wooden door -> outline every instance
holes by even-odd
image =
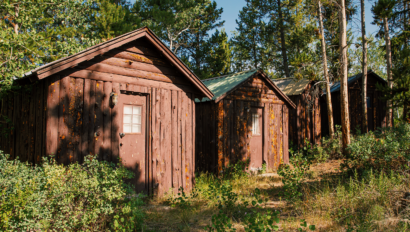
[[[129,181],[134,185],[137,192],[142,192],[147,190],[146,185],[147,160],[146,157],[146,127],[147,121],[146,98],[145,96],[121,94],[119,97],[119,101],[118,105],[120,108],[120,113],[119,117],[120,123],[120,157],[123,164],[135,174],[135,178]]]
[[[250,142],[250,169],[251,171],[262,168],[262,156],[263,148],[262,144],[263,138],[263,119],[262,121],[263,113],[263,109],[261,108],[251,108],[251,115],[250,119],[251,121],[250,130],[248,136],[250,136],[251,137]]]

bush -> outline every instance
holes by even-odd
[[[310,156],[305,156],[300,152],[296,152],[298,153],[293,154],[290,160],[292,167],[290,165],[282,164],[280,165],[277,173],[282,177],[282,181],[284,185],[282,194],[284,198],[291,201],[300,199],[302,197],[301,186],[306,174],[310,167],[312,161]]]
[[[406,123],[397,125],[399,126],[395,128],[387,128],[379,129],[379,131],[374,132],[370,132],[366,134],[357,136],[353,142],[349,145],[347,154],[342,167],[350,171],[359,170],[368,170],[372,169],[376,171],[387,171],[394,170],[398,171],[408,169],[408,163],[410,160],[410,125]]]
[[[140,207],[143,203],[140,195],[136,197],[130,186],[124,183],[123,179],[131,178],[133,174],[123,167],[110,163],[98,161],[90,156],[85,158],[84,164],[72,164],[68,166],[59,165],[52,159],[44,159],[42,165],[32,167],[17,160],[8,160],[9,156],[0,152],[0,231],[13,231],[20,230],[31,231],[35,230],[44,231],[91,231],[120,230],[132,231],[141,226],[143,215]]]

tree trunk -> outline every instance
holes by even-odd
[[[327,110],[328,118],[329,134],[333,139],[334,135],[334,130],[333,113],[331,97],[330,86],[330,82],[327,67],[327,59],[326,48],[326,44],[324,36],[324,31],[322,15],[321,8],[321,3],[322,2],[318,1],[319,26],[321,37],[322,56],[323,62],[323,66],[324,76],[326,83],[326,96]]]
[[[16,35],[17,34],[18,36],[19,32],[19,25],[17,21],[17,19],[19,16],[19,4],[16,4],[14,8],[15,8],[15,18],[14,22],[15,20],[14,24],[15,23],[13,27],[14,27],[14,31]]]
[[[367,101],[367,40],[366,36],[365,19],[365,5],[364,0],[361,0],[361,20],[362,26],[361,24],[362,30],[362,50],[363,54],[362,73],[362,122],[362,130],[363,134],[368,132]]]
[[[279,20],[280,31],[281,47],[283,60],[283,64],[286,77],[290,77],[290,74],[288,64],[287,52],[286,48],[285,35],[283,21],[283,17],[281,7],[281,0],[278,0],[277,3],[278,4]]]
[[[350,126],[349,115],[348,92],[348,87],[347,52],[346,19],[345,4],[345,0],[340,0],[339,18],[340,32],[340,78],[341,110],[342,132],[342,137],[343,151],[345,152],[347,147],[350,143]]]
[[[387,18],[383,18],[384,27],[385,33],[386,53],[387,66],[388,86],[391,90],[393,86],[392,73],[392,69],[391,71],[392,66],[391,47],[391,43],[389,33],[388,19]],[[392,125],[392,108],[391,100],[387,100],[387,110],[386,123],[386,127],[391,127]]]

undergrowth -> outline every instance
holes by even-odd
[[[31,166],[18,160],[8,160],[9,156],[0,153],[0,231],[7,231],[134,231],[141,227],[144,215],[141,209],[143,202],[140,196],[136,196],[131,187],[122,180],[131,178],[133,174],[124,167],[110,163],[97,161],[96,157],[86,156],[83,164],[74,163],[68,166],[59,165],[52,159],[44,159],[42,165]]]

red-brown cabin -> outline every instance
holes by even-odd
[[[386,100],[382,100],[383,94],[376,87],[376,82],[380,85],[387,85],[387,81],[372,71],[368,71],[367,88],[367,96],[368,130],[373,131],[386,125],[386,116],[387,112],[386,108],[387,104]],[[350,127],[351,133],[356,133],[356,129],[362,130],[362,98],[361,94],[362,78],[362,73],[348,78],[348,95],[349,111]],[[340,92],[340,83],[338,82],[331,86],[331,93],[333,112],[334,125],[341,125],[341,115]],[[326,99],[325,95],[321,98],[322,116],[322,133],[324,136],[329,134]]]
[[[221,173],[225,167],[240,160],[250,160],[250,170],[261,169],[264,162],[269,170],[275,168],[281,163],[289,163],[288,144],[288,115],[289,109],[294,109],[295,105],[262,71],[252,70],[204,80],[202,81],[214,94],[214,98],[204,98],[196,100],[196,171],[205,172]]]
[[[0,147],[13,158],[18,156],[20,160],[38,164],[44,156],[54,156],[59,163],[67,164],[75,162],[82,162],[86,154],[97,155],[99,160],[116,162],[120,157],[123,163],[135,173],[133,182],[138,192],[142,191],[161,195],[171,189],[177,190],[180,186],[189,191],[194,183],[195,157],[195,108],[194,99],[205,97],[212,98],[213,94],[183,62],[179,59],[147,28],[142,28],[89,48],[76,54],[50,63],[33,70],[22,78],[17,80],[15,84],[32,88],[30,92],[17,92],[6,95],[1,113],[12,120],[12,124],[4,125],[10,133],[1,137]]]
[[[283,78],[281,79],[274,79],[273,82],[295,103],[296,109],[289,110],[289,139],[292,143],[292,145],[301,148],[304,144],[306,140],[313,144],[318,144],[321,140],[321,108],[319,99],[321,92],[320,88],[316,81],[305,79],[298,80],[294,78]]]

